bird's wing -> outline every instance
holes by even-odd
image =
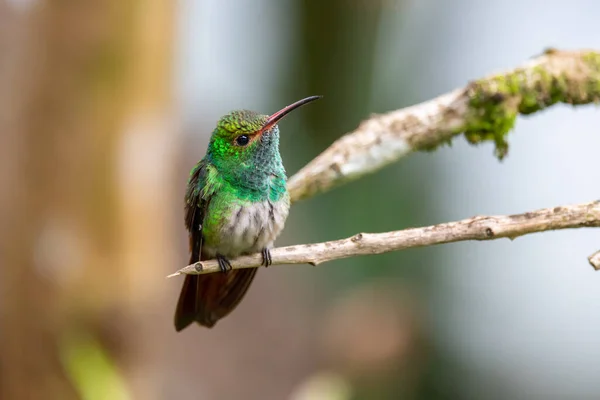
[[[180,331],[195,321],[204,326],[211,327],[219,320],[231,312],[243,298],[256,272],[256,268],[232,270],[227,273],[214,273],[203,275],[187,275],[182,288],[175,315],[175,330]],[[202,247],[203,238],[202,231],[204,221],[211,199],[218,188],[218,180],[214,177],[218,173],[214,167],[201,161],[191,172],[186,193],[185,224],[189,232],[190,248],[190,264],[203,260]]]
[[[189,233],[190,249],[191,254],[190,259],[190,264],[200,260],[202,243],[203,239],[202,232],[203,224],[207,209],[214,192],[212,185],[207,185],[207,174],[210,167],[203,159],[192,169],[188,183],[185,196],[185,225]]]

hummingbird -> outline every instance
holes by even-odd
[[[229,259],[242,255],[262,252],[262,264],[266,267],[271,264],[270,248],[283,229],[290,209],[290,197],[286,187],[287,178],[279,150],[279,131],[278,122],[292,111],[322,96],[310,96],[285,107],[269,116],[246,110],[237,110],[221,117],[212,133],[205,156],[190,171],[185,196],[185,226],[189,233],[190,263],[216,258],[221,272],[202,275],[186,275],[176,309],[174,321],[176,331],[180,331],[195,322],[210,329],[240,303],[255,276],[257,268],[232,269]]]

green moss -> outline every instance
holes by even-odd
[[[590,53],[584,60],[592,71],[588,79],[569,79],[565,76],[551,74],[543,67],[537,67],[530,70],[519,70],[506,75],[502,75],[473,82],[468,89],[469,103],[471,111],[465,131],[465,135],[468,141],[475,144],[487,141],[494,141],[496,146],[495,153],[497,157],[501,159],[507,154],[508,148],[507,135],[513,127],[518,114],[532,114],[560,102],[570,104],[583,104],[600,99],[600,53]]]
[[[596,52],[591,52],[584,56],[584,61],[593,73],[588,81],[587,90],[592,96],[592,100],[596,103],[600,102],[600,53]]]
[[[584,62],[586,62],[594,71],[599,72],[600,72],[600,52],[588,52],[583,58]]]
[[[576,105],[600,102],[600,52],[589,52],[582,56],[547,48],[544,54],[553,60],[546,60],[536,67],[530,67],[515,70],[514,72],[474,81],[466,89],[469,109],[465,124],[451,132],[447,132],[447,137],[441,140],[439,136],[417,143],[420,150],[431,151],[442,145],[449,144],[452,137],[464,132],[465,136],[470,143],[477,144],[488,141],[494,142],[496,156],[500,159],[506,156],[508,149],[507,135],[513,129],[518,114],[528,115],[542,110],[557,103]],[[453,110],[449,110],[449,117],[452,117]],[[566,71],[564,75],[559,73],[562,70]]]
[[[436,150],[441,147],[448,146],[448,147],[452,147],[452,141],[453,137],[451,136],[443,140],[430,143],[422,144],[418,147],[420,151],[428,152],[432,152]]]
[[[513,101],[509,101],[518,92],[518,82],[515,76],[506,77],[502,76],[489,80],[483,80],[472,83],[468,91],[470,99],[469,105],[472,111],[465,132],[465,136],[470,143],[477,144],[486,141],[493,141],[496,147],[494,152],[500,160],[507,154],[508,148],[507,135],[513,127],[518,113]]]

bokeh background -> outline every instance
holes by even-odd
[[[304,96],[321,93],[325,98],[282,121],[282,154],[289,176],[373,112],[384,112],[424,101],[490,73],[515,66],[551,46],[565,49],[600,48],[600,2],[589,0],[544,2],[532,0],[448,1],[423,0],[233,1],[203,0],[0,0],[0,399],[42,399],[294,399],[597,399],[600,391],[597,369],[600,358],[600,280],[585,259],[600,247],[598,230],[550,232],[508,241],[457,244],[338,261],[314,268],[304,265],[261,270],[243,303],[212,330],[192,327],[176,335],[171,322],[182,279],[164,277],[187,263],[188,251],[183,222],[183,193],[189,169],[203,156],[215,120],[232,109],[245,108],[270,113]],[[474,148],[459,137],[452,147],[412,156],[375,174],[294,206],[279,245],[337,239],[362,231],[378,232],[465,218],[477,214],[505,214],[598,199],[600,110],[596,107],[557,107],[517,121],[508,158],[500,164],[493,156],[490,143]]]

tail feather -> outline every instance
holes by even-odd
[[[178,332],[182,330],[192,323],[195,319],[196,314],[197,282],[199,276],[193,275],[186,275],[180,294],[175,315],[175,328]]]
[[[224,273],[214,273],[203,275],[186,275],[180,295],[175,315],[175,327],[177,331],[181,331],[195,321],[201,325],[210,328],[214,326],[218,320],[229,314],[239,303],[246,293],[256,273],[256,268],[234,270]]]

